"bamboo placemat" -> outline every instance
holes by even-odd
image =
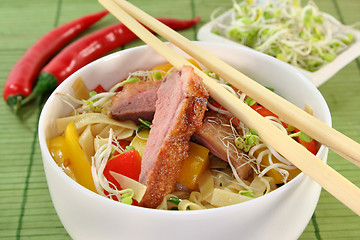
[[[0,239],[70,239],[57,216],[51,201],[44,174],[37,135],[37,123],[41,108],[41,102],[36,102],[24,109],[20,117],[14,115],[2,100],[0,103]],[[16,60],[42,35],[56,26],[83,15],[102,9],[96,0],[59,0],[55,1],[37,0],[28,1],[22,0],[1,0],[0,6],[0,84],[2,93],[6,77]],[[347,66],[327,82],[319,88],[328,103],[333,119],[333,127],[360,143],[360,59],[358,58]],[[300,239],[360,239],[360,218],[353,213],[329,194],[323,190],[314,215]],[[190,39],[196,40],[196,33],[199,27],[209,21],[211,12],[218,7],[231,8],[231,0],[180,0],[176,1],[160,0],[132,0],[130,1],[152,15],[159,17],[171,17],[186,19],[199,15],[202,19],[201,23],[192,29],[180,32]],[[360,21],[360,1],[348,0],[317,0],[316,3],[322,10],[331,14],[344,23],[351,24]],[[359,170],[353,165],[332,152],[329,152],[328,163],[356,185],[360,186]],[[94,26],[89,32],[116,22],[112,16],[107,16]],[[140,40],[123,46],[127,48],[143,44]]]

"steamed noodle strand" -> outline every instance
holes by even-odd
[[[91,169],[96,188],[99,194],[103,196],[107,196],[111,198],[116,197],[115,199],[121,200],[123,194],[130,194],[132,197],[134,194],[133,190],[129,189],[122,190],[118,190],[116,186],[107,180],[104,174],[104,170],[108,161],[113,150],[112,143],[114,139],[113,136],[113,132],[110,128],[109,136],[106,145],[101,146],[99,151],[95,155],[92,159],[92,164]],[[107,194],[104,194],[106,190]]]

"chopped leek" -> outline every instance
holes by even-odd
[[[182,200],[182,199],[175,197],[170,197],[167,201],[176,205],[178,205]]]
[[[128,145],[127,147],[126,145],[125,152],[128,151],[136,149],[132,146]]]
[[[144,119],[139,118],[138,120],[142,125],[139,126],[139,128],[146,128],[150,129],[150,128],[152,124],[150,121],[142,120]],[[140,131],[140,129],[137,130]]]
[[[170,197],[167,201],[167,202],[172,203],[176,205],[180,205],[178,204],[183,200],[177,197]],[[172,210],[178,210],[176,206],[175,208],[172,208]],[[190,210],[190,208],[188,205],[186,209],[189,210]]]
[[[311,142],[312,140],[312,138],[303,132],[300,131],[289,135],[289,137],[299,137],[302,141],[307,142]]]
[[[241,195],[254,198],[255,196],[253,192],[246,190],[242,190],[238,193]]]

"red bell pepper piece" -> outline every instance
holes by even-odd
[[[107,179],[107,180],[115,185],[119,190],[122,189],[118,182],[114,179],[110,173],[110,171],[118,173],[137,181],[139,180],[139,176],[141,168],[141,157],[137,150],[130,150],[116,156],[110,160],[108,162],[104,170],[104,175]]]
[[[130,142],[126,140],[120,139],[121,140],[117,139],[115,140],[113,140],[113,144],[116,145],[120,145],[120,146],[123,150],[127,149],[125,148],[130,145]],[[114,156],[121,154],[119,152],[115,150],[114,152]]]
[[[301,139],[301,138],[297,136],[296,138],[298,142],[302,145],[309,151],[315,155],[316,155],[317,152],[316,151],[315,141],[313,138],[310,142],[306,142],[302,140]],[[294,132],[296,133],[300,131],[299,129],[295,129]]]
[[[272,116],[277,118],[277,115],[276,115],[269,110],[262,106],[257,104],[255,104],[250,107],[253,109],[262,116],[264,117],[268,116]]]
[[[271,116],[278,118],[278,116],[266,108],[260,105],[256,104],[255,104],[250,107],[253,109],[262,116],[264,117]],[[288,128],[288,124],[284,122],[280,121],[286,130]]]
[[[224,108],[221,104],[216,101],[215,101],[211,103],[213,106],[219,109],[227,111],[228,110]]]
[[[17,62],[12,69],[5,84],[3,94],[4,99],[11,108],[16,112],[19,110],[22,99],[30,95],[34,84],[41,69],[50,59],[52,57],[72,39],[84,31],[107,14],[109,12],[105,10],[100,12],[84,16],[60,26],[52,30],[40,38],[35,44],[31,46]],[[42,87],[52,91],[57,85],[56,79],[50,79]]]
[[[264,117],[268,116],[272,116],[277,117],[276,115],[269,110],[262,106],[257,104],[250,106],[261,115]],[[315,142],[313,138],[311,142],[306,142],[300,139],[301,138],[297,136],[296,138],[299,143],[308,149],[308,151],[309,151],[315,155],[316,155],[316,151]],[[288,124],[282,122],[283,125],[286,129],[288,126]],[[296,132],[294,133],[299,132],[298,128],[293,131]]]
[[[106,91],[102,86],[100,83],[94,90],[95,92],[100,93],[106,92]]]

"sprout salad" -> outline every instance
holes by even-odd
[[[309,1],[306,6],[302,6],[301,0],[288,0],[266,1],[260,3],[251,0],[243,1],[239,3],[233,0],[233,12],[231,19],[228,23],[220,23],[215,20],[215,16],[218,11],[214,12],[213,17],[213,33],[221,35],[254,49],[272,56],[295,66],[306,70],[312,72],[316,71],[325,64],[334,60],[338,54],[345,50],[350,44],[354,42],[354,36],[351,32],[351,27],[346,27],[330,16],[320,11],[313,1]]]

